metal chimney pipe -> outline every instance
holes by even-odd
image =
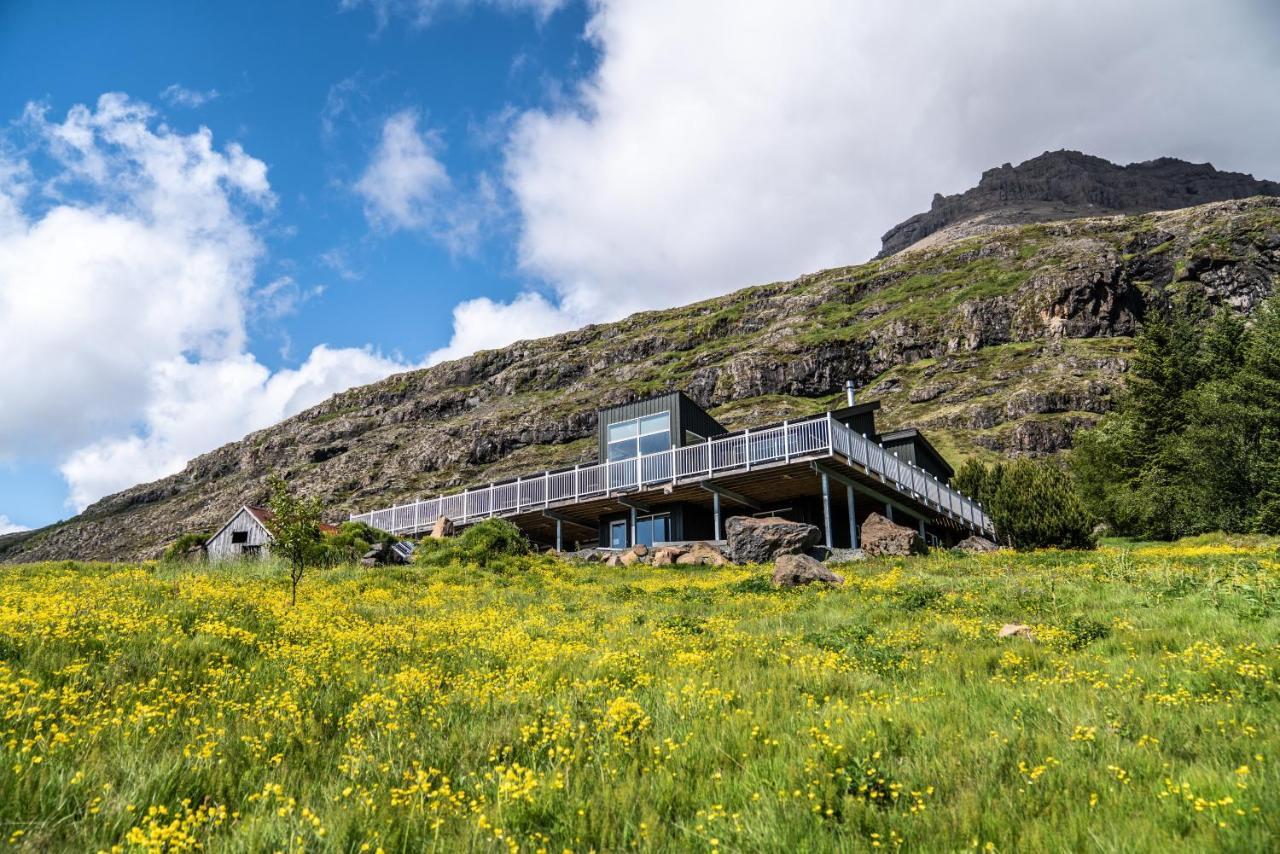
[[[846,380],[846,387],[847,405],[851,406],[855,404],[855,383],[851,380]]]

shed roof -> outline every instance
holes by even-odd
[[[917,428],[905,428],[882,434],[880,440],[882,444],[911,440],[921,447],[935,459],[947,474],[948,479],[956,474],[954,469]]]

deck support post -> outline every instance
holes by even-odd
[[[852,486],[846,485],[846,494],[848,505],[848,514],[850,530],[850,536],[851,548],[855,549],[859,548],[859,538],[856,519],[856,511],[855,494]]]
[[[630,546],[634,547],[636,545],[637,523],[637,510],[633,505],[630,509]]]
[[[922,540],[925,538],[926,532],[925,519],[921,518],[918,520],[919,524],[919,534]]]
[[[555,519],[556,527],[556,548],[557,554],[562,553],[562,523],[560,519]]]
[[[890,522],[894,521],[893,508],[892,504],[886,503],[885,508],[886,513],[886,517]]]
[[[830,504],[830,484],[828,475],[824,472],[821,476],[824,521],[825,537],[825,544],[828,549],[833,548],[832,524]]]
[[[713,492],[714,539],[718,541],[722,538],[721,513],[721,501],[719,492]]]

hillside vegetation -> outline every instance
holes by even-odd
[[[661,391],[684,389],[732,429],[824,410],[842,401],[844,380],[855,379],[864,397],[883,400],[883,427],[920,426],[951,460],[1051,454],[1069,446],[1075,434],[1111,409],[1147,308],[1177,293],[1194,292],[1207,304],[1248,314],[1273,290],[1280,275],[1280,198],[1254,198],[1160,213],[1031,224],[744,290],[726,296],[485,352],[345,392],[301,414],[196,459],[179,474],[105,498],[75,519],[40,531],[0,538],[0,560],[153,557],[184,531],[216,529],[240,504],[266,500],[266,473],[277,470],[307,494],[321,498],[332,522],[348,514],[499,478],[594,459],[595,409]]]
[[[773,591],[763,569],[624,570],[522,557],[524,570],[499,574],[459,564],[432,570],[332,570],[307,577],[290,609],[286,572],[269,564],[223,568],[46,564],[0,568],[0,815],[4,836],[18,850],[188,850],[576,851],[642,849],[667,851],[984,850],[1266,851],[1280,835],[1280,555],[1275,540],[1200,540],[1081,553],[953,555],[849,565],[843,588]],[[996,637],[1009,620],[1029,624],[1034,640]]]

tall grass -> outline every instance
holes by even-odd
[[[0,568],[0,841],[28,850],[183,850],[530,850],[801,851],[874,849],[1070,851],[1267,850],[1280,838],[1280,561],[1275,541],[1218,539],[1169,545],[1107,546],[1097,552],[937,557],[850,565],[842,589],[775,591],[761,581],[764,569],[607,568],[522,557],[524,571],[490,572],[471,566],[313,572],[302,584],[298,608],[287,607],[287,575],[271,565],[216,568],[61,563]],[[997,639],[999,626],[1013,620],[1030,624],[1036,641]]]

